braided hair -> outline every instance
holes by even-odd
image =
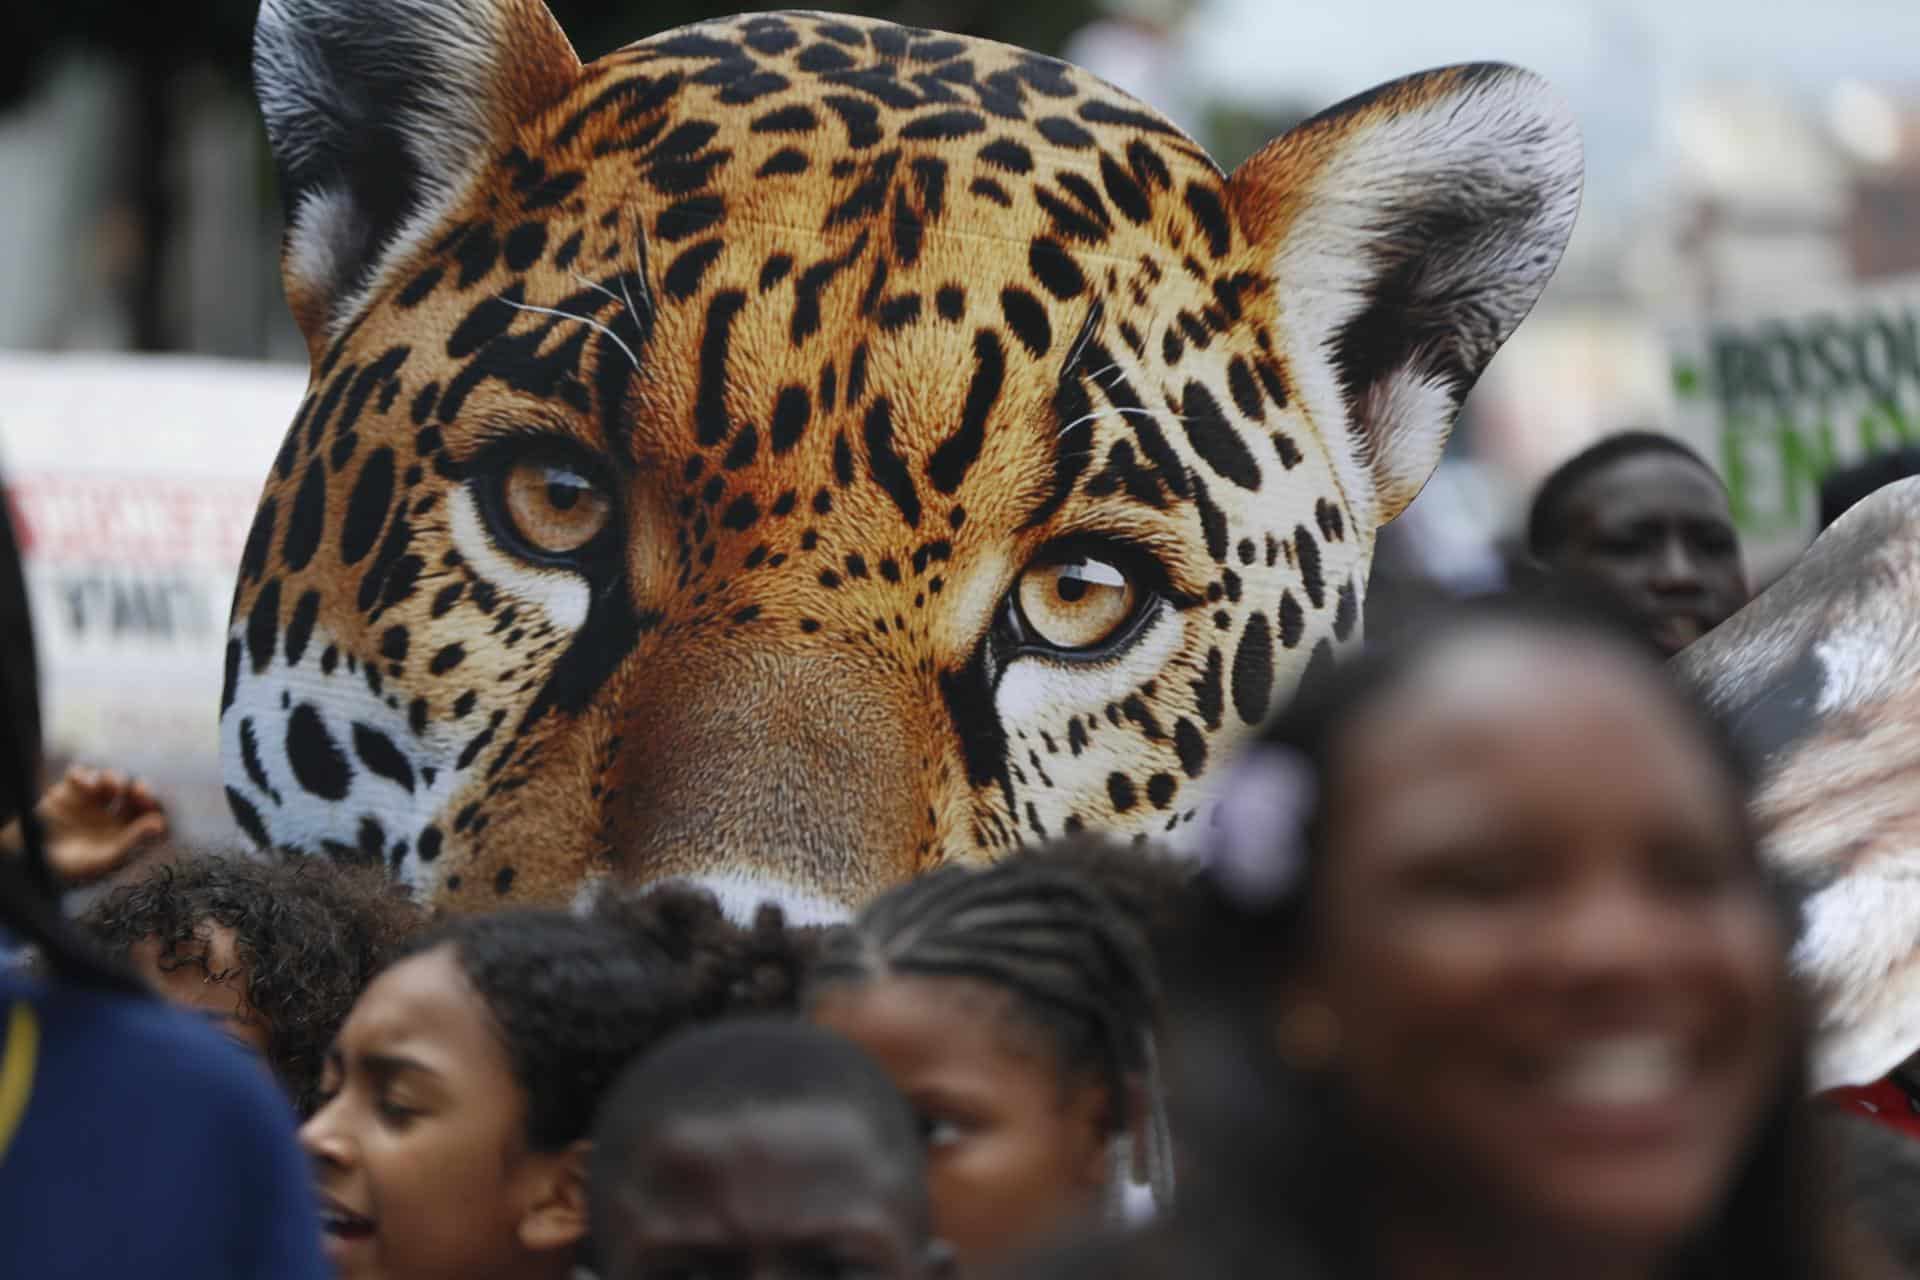
[[[947,866],[896,888],[870,903],[851,924],[826,935],[812,971],[808,993],[895,976],[970,979],[1007,993],[1015,1015],[1046,1035],[1064,1074],[1092,1078],[1106,1090],[1106,1132],[1117,1141],[1130,1132],[1132,1085],[1143,1080],[1151,1112],[1144,1140],[1156,1202],[1171,1197],[1172,1164],[1162,1106],[1156,1044],[1159,998],[1145,894],[1129,891],[1123,878],[1108,889],[1094,870],[1102,859],[1146,858],[1087,836],[1020,854],[985,868]]]

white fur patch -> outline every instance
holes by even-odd
[[[769,901],[780,906],[788,924],[803,927],[833,926],[850,920],[853,913],[848,907],[768,877],[733,873],[716,873],[690,877],[671,877],[646,884],[642,892],[650,892],[673,884],[711,892],[729,921],[742,926],[751,926],[760,907]],[[575,893],[569,908],[574,915],[589,915],[603,895],[616,883],[615,878],[599,874],[585,881]]]
[[[1056,662],[1037,657],[1023,657],[1010,664],[1001,678],[994,696],[1000,722],[1010,730],[1047,725],[1083,708],[1097,707],[1126,696],[1129,691],[1158,676],[1166,662],[1183,647],[1186,631],[1185,618],[1169,608],[1122,655],[1103,663]]]
[[[336,188],[325,188],[310,192],[301,198],[291,217],[287,238],[287,271],[295,278],[311,286],[340,279],[351,270],[351,258],[359,232],[356,223],[356,212],[347,193]]]
[[[324,629],[316,628],[296,664],[287,663],[283,634],[277,636],[274,657],[257,673],[243,651],[233,702],[220,720],[225,781],[256,810],[272,845],[313,849],[328,841],[356,848],[368,819],[380,824],[383,864],[418,893],[428,889],[427,866],[418,858],[417,835],[459,791],[464,775],[453,767],[470,728],[432,724],[418,736],[409,725],[405,705],[396,695],[372,693],[363,666],[340,656],[331,673],[322,669],[322,656],[333,643]],[[347,776],[344,794],[336,798],[315,795],[296,774],[288,745],[296,714],[306,723],[316,717]],[[412,785],[373,772],[360,746],[372,733],[382,736],[404,758]],[[408,850],[396,861],[392,852],[404,841]],[[245,625],[233,629],[244,648]],[[244,740],[251,737],[251,768]]]
[[[450,531],[454,546],[481,577],[495,584],[522,606],[538,608],[553,626],[569,633],[578,631],[586,621],[591,602],[590,588],[584,577],[569,571],[536,567],[499,551],[487,532],[471,492],[463,487],[451,490],[448,500]]]
[[[1416,300],[1456,323],[1482,365],[1524,318],[1551,277],[1578,213],[1584,155],[1576,123],[1541,78],[1512,68],[1332,135],[1333,147],[1308,191],[1291,195],[1300,205],[1272,262],[1282,325],[1293,333],[1335,336],[1374,302],[1384,271],[1417,259]],[[1326,441],[1355,517],[1380,523],[1398,511],[1375,500],[1385,476],[1394,502],[1408,500],[1436,465],[1459,404],[1451,394],[1437,393],[1433,370],[1415,352],[1382,394],[1352,409],[1373,434],[1376,458],[1357,457],[1338,440]],[[1292,369],[1297,398],[1324,434],[1350,418],[1335,368],[1330,359]],[[1460,249],[1436,255],[1405,239],[1419,234],[1425,214],[1478,209],[1486,210],[1485,232]],[[1368,411],[1389,413],[1386,420],[1366,420]],[[1537,201],[1521,219],[1513,209]]]
[[[1814,651],[1822,665],[1824,678],[1817,708],[1822,714],[1842,713],[1887,698],[1912,678],[1914,665],[1910,650],[1905,643],[1889,643],[1909,639],[1903,633],[1913,629],[1911,621],[1890,636],[1888,627],[1874,624],[1878,619],[1856,620],[1842,620],[1833,632],[1816,644]]]
[[[608,883],[607,876],[589,874],[582,882],[570,901],[568,909],[570,914],[577,916],[590,915],[603,893]]]
[[[303,202],[289,234],[289,269],[316,295],[330,299],[330,337],[365,306],[392,264],[404,260],[447,215],[493,151],[498,99],[508,47],[505,5],[480,0],[263,0],[254,42],[255,83],[267,129],[282,170],[309,173],[326,166],[376,124],[397,131],[416,170],[417,198],[413,214],[381,247],[367,285],[352,297],[339,296],[354,265],[344,249],[364,231],[347,193],[335,187]]]
[[[995,712],[1009,739],[1008,761],[1019,777],[1019,810],[1011,816],[1024,842],[1063,834],[1065,820],[1080,804],[1106,799],[1109,774],[1138,772],[1141,740],[1133,723],[1118,728],[1101,719],[1078,750],[1056,749],[1041,757],[1037,749],[1047,734],[1056,748],[1064,748],[1075,720],[1088,721],[1096,710],[1120,703],[1147,682],[1166,678],[1166,665],[1183,649],[1192,620],[1169,607],[1122,654],[1107,662],[1071,663],[1026,656],[1013,662],[1001,676],[994,695]],[[1183,793],[1175,810],[1156,815],[1143,793],[1138,816],[1151,826],[1163,825],[1193,806]],[[1083,812],[1080,818],[1091,825],[1092,814]],[[1037,814],[1041,830],[1032,825]]]
[[[1373,473],[1384,508],[1400,510],[1418,494],[1433,473],[1458,406],[1451,389],[1417,361],[1394,372],[1368,389],[1355,413],[1367,425],[1376,447]]]
[[[740,925],[750,925],[760,906],[770,901],[780,906],[788,924],[801,927],[829,926],[844,923],[852,918],[852,912],[845,904],[825,898],[770,877],[730,872],[706,874],[662,882],[687,884],[713,894],[729,919]]]
[[[402,107],[410,151],[435,175],[457,172],[485,153],[491,138],[478,106],[489,96],[503,50],[500,5],[448,0],[263,0],[256,27],[254,52],[261,105],[277,145],[294,163],[310,163],[335,142],[343,108],[356,108],[352,87],[342,81],[343,68],[329,50],[339,47],[363,54],[365,68],[390,75],[401,69],[421,88],[418,103]]]
[[[1814,984],[1822,996],[1821,1034],[1816,1047],[1813,1084],[1816,1089],[1871,1082],[1913,1054],[1920,1043],[1920,958],[1915,955],[1915,940],[1920,937],[1920,883],[1896,865],[1883,874],[1859,870],[1813,896],[1806,907],[1807,927],[1794,951],[1795,969]]]

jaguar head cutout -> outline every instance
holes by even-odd
[[[1920,810],[1913,782],[1920,752],[1920,478],[1888,485],[1845,512],[1789,571],[1732,618],[1673,659],[1672,666],[1716,711],[1760,768],[1752,815],[1768,859],[1800,901],[1801,926],[1794,952],[1795,967],[1817,998],[1820,1012],[1812,1081],[1817,1089],[1872,1083],[1920,1049]]]
[[[266,484],[235,600],[221,725],[231,805],[258,842],[382,864],[443,905],[567,900],[601,876],[697,878],[736,903],[773,895],[801,919],[829,918],[921,869],[1087,828],[1180,841],[1207,821],[1209,770],[1359,632],[1374,532],[1413,499],[1436,463],[1463,395],[1543,290],[1575,222],[1583,166],[1576,128],[1539,79],[1508,67],[1463,65],[1392,83],[1314,117],[1228,174],[1150,107],[1068,65],[1010,47],[836,15],[778,12],[669,31],[583,66],[539,0],[265,0],[257,30],[256,81],[288,206],[285,291],[310,344],[313,380]]]

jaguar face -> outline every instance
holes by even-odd
[[[737,903],[778,896],[802,919],[829,918],[918,870],[1088,828],[1180,841],[1206,822],[1208,771],[1358,632],[1373,536],[1425,483],[1462,396],[1549,278],[1579,203],[1579,141],[1538,80],[1506,67],[1455,68],[1396,83],[1314,119],[1228,175],[1151,109],[1068,65],[1004,46],[821,13],[763,14],[672,31],[582,67],[542,6],[527,0],[266,0],[257,37],[257,81],[292,214],[284,265],[288,297],[312,345],[312,386],[268,480],[236,597],[222,726],[235,817],[258,842],[386,865],[439,903],[565,900],[602,875],[698,878]]]

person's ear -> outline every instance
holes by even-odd
[[[1343,1039],[1343,1030],[1338,1016],[1315,984],[1302,981],[1289,984],[1275,1005],[1274,1044],[1282,1060],[1294,1069],[1311,1074],[1329,1069],[1339,1057]]]
[[[584,1139],[561,1151],[537,1158],[539,1166],[534,1172],[529,1205],[522,1215],[517,1232],[520,1244],[530,1252],[545,1253],[577,1247],[586,1237],[589,1223],[587,1184],[587,1163],[592,1143]]]
[[[1114,1141],[1125,1136],[1124,1132],[1116,1135],[1110,1128],[1111,1110],[1109,1091],[1105,1086],[1086,1079],[1074,1089],[1066,1101],[1066,1112],[1072,1132],[1079,1135],[1081,1150],[1081,1185],[1094,1189],[1106,1187],[1112,1176],[1112,1148]]]

